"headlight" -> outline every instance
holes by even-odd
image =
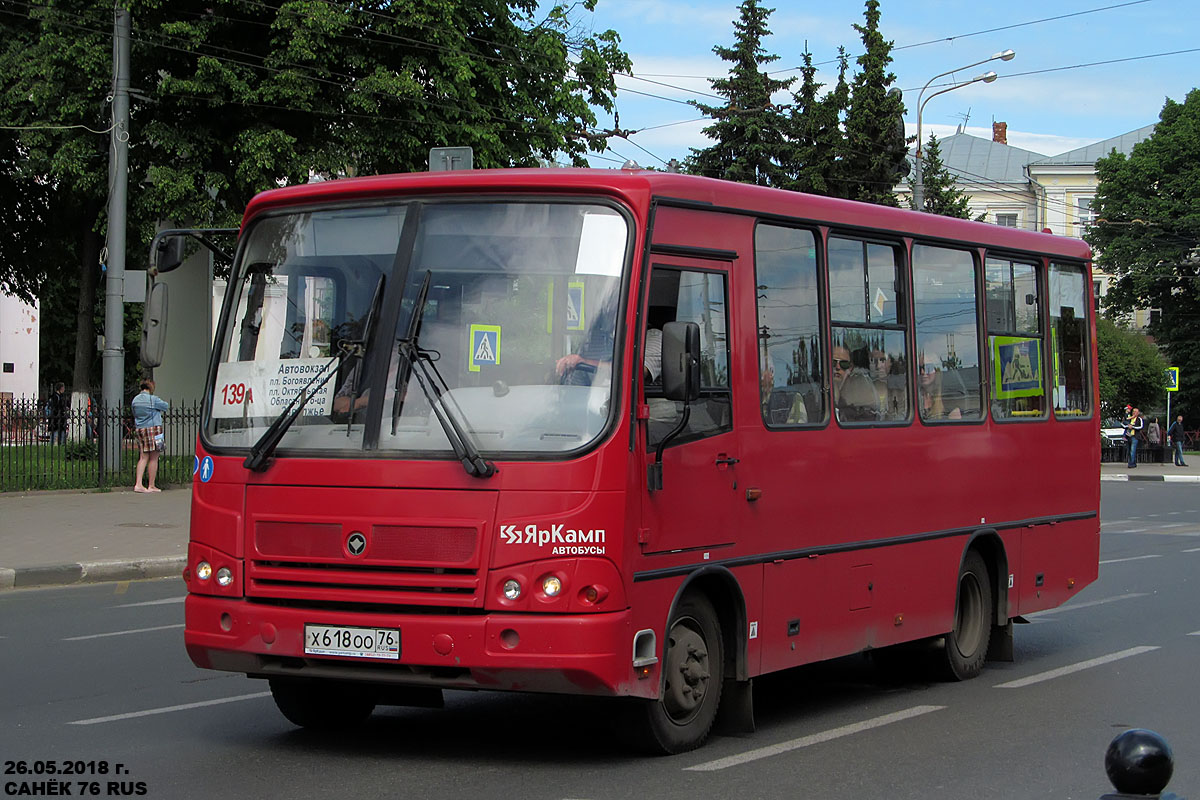
[[[196,567],[196,577],[202,581],[206,581],[212,576],[212,566],[206,561],[200,561]]]
[[[542,592],[548,597],[555,597],[562,591],[562,582],[557,576],[549,575],[543,578],[542,585]]]
[[[514,579],[509,579],[503,584],[502,591],[505,598],[510,601],[514,601],[520,598],[522,591],[520,583]]]
[[[228,567],[221,567],[216,574],[216,583],[222,587],[227,587],[232,583],[233,579],[232,573]]]

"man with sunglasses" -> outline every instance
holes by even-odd
[[[839,422],[857,422],[874,421],[878,419],[878,397],[873,383],[865,370],[855,366],[849,348],[843,344],[836,344],[832,351],[834,409]]]

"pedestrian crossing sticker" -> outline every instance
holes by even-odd
[[[494,325],[472,324],[470,328],[469,372],[480,372],[483,365],[499,365],[500,361],[501,333],[501,326]]]
[[[567,286],[565,322],[567,331],[582,331],[586,329],[586,316],[585,285],[584,281],[570,281]],[[546,330],[548,334],[553,332],[554,319],[555,291],[553,285],[547,295],[547,319]]]
[[[585,312],[584,307],[585,291],[583,282],[569,282],[567,296],[567,329],[575,331],[585,330]]]

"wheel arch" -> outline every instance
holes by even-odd
[[[991,528],[984,528],[976,531],[970,536],[960,556],[959,575],[962,570],[968,552],[974,550],[982,557],[987,568],[992,589],[993,609],[993,624],[999,626],[1007,625],[1008,619],[1008,597],[1009,591],[1008,578],[1010,574],[1007,550],[998,532]]]
[[[713,565],[700,568],[687,576],[676,592],[667,616],[667,625],[684,596],[691,592],[695,592],[706,597],[716,613],[724,644],[724,658],[728,676],[740,681],[748,680],[747,629],[747,617],[745,599],[739,583],[730,570],[722,566]]]

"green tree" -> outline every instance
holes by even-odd
[[[596,0],[540,10],[536,0],[418,0],[396,3],[223,0],[128,0],[132,17],[129,242],[126,261],[130,269],[145,263],[146,247],[158,223],[235,226],[247,201],[258,191],[311,178],[424,170],[431,146],[471,145],[477,167],[532,166],[561,154],[579,165],[589,149],[604,149],[607,132],[596,130],[596,109],[613,110],[616,73],[631,69],[616,33],[582,34],[580,12],[593,10]],[[0,242],[0,283],[26,297],[39,293],[46,280],[77,287],[74,388],[90,388],[96,340],[87,327],[95,312],[107,192],[108,135],[81,129],[44,126],[85,125],[93,131],[107,130],[112,76],[112,4],[93,0],[31,0],[6,9],[6,38],[0,45],[0,119],[29,130],[0,131],[0,198],[8,227]],[[42,311],[61,317],[69,309],[53,307]]]
[[[1167,364],[1154,346],[1141,334],[1121,328],[1109,319],[1101,317],[1097,321],[1097,340],[1099,355],[1099,386],[1101,407],[1105,415],[1117,416],[1127,403],[1147,410],[1164,402],[1164,374]]]
[[[837,84],[821,98],[818,94],[823,85],[815,81],[815,70],[810,52],[804,53],[801,71],[801,87],[794,95],[786,130],[788,145],[783,163],[791,178],[785,188],[829,196],[846,196],[846,183],[842,174],[845,137],[841,124],[849,94],[849,86],[846,79],[847,61],[844,48],[839,48],[839,75]]]
[[[1153,135],[1135,146],[1130,155],[1114,152],[1096,163],[1099,184],[1093,206],[1097,219],[1085,232],[1085,239],[1095,248],[1097,265],[1118,278],[1106,297],[1106,310],[1120,315],[1136,308],[1161,308],[1161,315],[1150,331],[1172,364],[1180,368],[1180,391],[1175,395],[1182,413],[1196,414],[1200,399],[1192,397],[1200,386],[1200,267],[1200,90],[1192,89],[1181,104],[1167,99]]]
[[[955,187],[955,179],[941,159],[938,141],[935,135],[931,134],[926,145],[922,150],[922,174],[923,202],[921,210],[930,213],[965,219],[971,218],[966,193]],[[909,186],[913,193],[909,199],[909,208],[915,208],[915,181],[910,177]]]
[[[899,206],[892,188],[907,171],[907,152],[903,135],[896,136],[905,109],[900,91],[888,91],[896,79],[894,74],[888,71],[893,43],[885,40],[879,30],[879,0],[865,0],[865,24],[852,26],[860,33],[865,52],[857,58],[858,69],[851,88],[845,123],[846,139],[845,174],[849,184],[848,196],[852,199],[885,205]]]
[[[782,165],[786,156],[784,133],[786,117],[772,101],[772,95],[791,86],[795,79],[771,79],[763,67],[779,58],[766,52],[762,45],[763,39],[770,34],[766,21],[774,9],[761,8],[756,0],[743,0],[740,6],[740,19],[734,22],[735,42],[732,47],[714,46],[713,52],[732,64],[728,78],[710,80],[713,90],[726,99],[725,105],[715,106],[693,102],[697,109],[715,121],[703,131],[716,143],[704,149],[693,149],[687,161],[687,170],[695,174],[766,186],[783,186],[789,181]]]

